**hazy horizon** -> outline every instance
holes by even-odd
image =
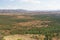
[[[0,0],[0,9],[18,9],[31,10],[60,10],[60,0]]]

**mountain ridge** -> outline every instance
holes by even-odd
[[[19,13],[23,14],[22,13],[27,14],[31,13],[29,14],[60,14],[60,10],[54,10],[50,11],[46,10],[45,11],[37,10],[32,11],[30,10],[18,9],[0,9],[0,13]]]

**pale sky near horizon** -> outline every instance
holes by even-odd
[[[0,0],[0,9],[19,9],[32,10],[60,10],[60,0]]]

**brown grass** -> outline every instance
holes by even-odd
[[[33,26],[31,27],[43,27],[43,26],[47,27],[49,25],[47,24],[43,25],[45,24],[41,25],[43,23],[49,23],[51,21],[46,21],[34,20],[34,21],[22,22],[14,24],[16,25],[25,26],[29,27]]]
[[[16,18],[21,19],[33,19],[33,17],[29,16],[25,16],[21,15],[19,16],[15,16]]]
[[[2,39],[9,40],[15,40],[19,39],[24,40],[37,40],[32,38],[28,35],[9,35],[11,36],[6,36]]]

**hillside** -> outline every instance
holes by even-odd
[[[15,35],[15,34],[29,34],[30,36],[31,34],[39,34],[39,35],[44,35],[46,40],[48,40],[48,39],[50,40],[50,39],[52,39],[53,37],[55,38],[55,37],[58,38],[55,40],[60,39],[60,15],[58,16],[53,14],[43,14],[43,15],[0,15],[0,39],[3,38],[4,36],[8,36],[8,35]],[[50,37],[50,38],[49,38]],[[51,38],[52,37],[52,38]],[[37,40],[37,39],[36,39]]]

